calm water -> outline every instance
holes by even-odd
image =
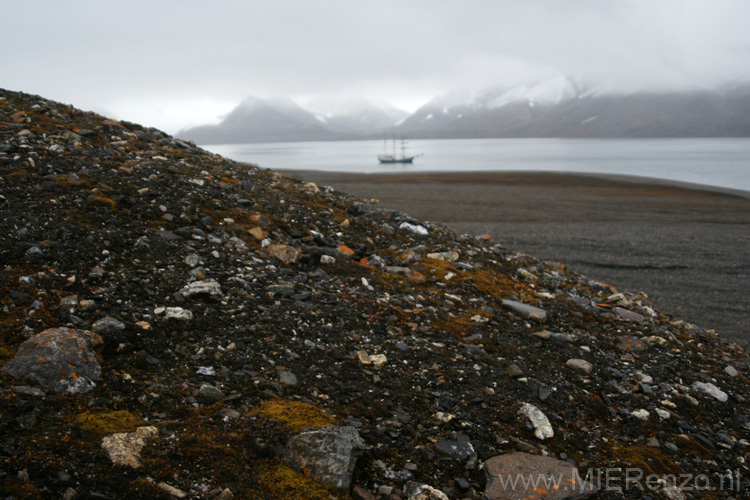
[[[367,173],[456,171],[536,171],[579,172],[643,176],[750,191],[750,139],[592,139],[462,139],[456,140],[415,140],[409,142],[408,154],[423,154],[411,165],[379,165],[377,155],[383,153],[383,141],[321,142],[221,145],[205,146],[209,150],[235,160],[277,170],[320,170],[342,172]]]

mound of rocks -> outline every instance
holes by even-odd
[[[484,238],[453,233],[444,227],[254,166],[234,163],[155,129],[114,121],[36,96],[0,90],[0,434],[0,490],[5,498],[351,498],[364,499],[491,498],[742,498],[747,493],[750,420],[747,353],[713,333],[664,314],[641,293],[628,293],[568,271],[563,264],[535,259]]]

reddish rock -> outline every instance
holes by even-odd
[[[284,245],[271,245],[266,250],[269,256],[275,258],[279,260],[285,264],[289,264],[297,261],[301,257],[301,252],[297,249],[290,246]]]
[[[573,498],[582,498],[596,493],[597,489],[581,478],[576,467],[567,462],[549,457],[533,455],[519,452],[494,457],[485,462],[485,472],[487,476],[487,485],[485,491],[485,495],[488,500],[515,500],[532,498],[536,500],[563,500]]]

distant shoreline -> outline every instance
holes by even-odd
[[[610,283],[622,290],[646,292],[660,310],[717,332],[728,339],[748,347],[750,340],[745,332],[750,306],[750,191],[623,175],[547,172],[459,172],[356,174],[317,171],[279,170],[282,174],[330,186],[361,198],[377,198],[384,207],[400,210],[416,218],[445,224],[460,232],[491,235],[494,241],[510,249],[548,260],[560,261],[589,278]]]

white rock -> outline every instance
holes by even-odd
[[[709,395],[721,402],[725,402],[728,400],[728,396],[725,392],[721,391],[718,387],[711,383],[695,382],[692,386],[693,390],[704,394]]]
[[[640,420],[644,421],[648,421],[650,417],[650,414],[647,410],[643,409],[639,409],[637,410],[636,410],[631,413],[632,415]]]
[[[379,368],[384,366],[387,362],[387,358],[385,355],[381,354],[377,354],[375,355],[371,355],[369,356],[371,363],[375,366]]]
[[[670,418],[671,414],[667,411],[660,408],[656,408],[655,411],[659,417],[660,419],[664,419],[665,420]]]
[[[548,419],[544,413],[535,406],[530,404],[524,404],[519,413],[523,416],[527,417],[535,428],[535,435],[538,439],[542,440],[554,437],[554,431]]]
[[[191,311],[178,307],[167,307],[165,310],[165,319],[175,319],[185,321],[189,321],[193,319],[193,314]]]
[[[726,374],[727,374],[732,377],[736,377],[739,374],[737,369],[734,367],[730,365],[728,365],[724,370]]]
[[[587,374],[591,374],[593,370],[593,365],[589,362],[585,360],[581,359],[570,359],[565,363],[569,367],[581,371]]]
[[[158,428],[151,426],[137,428],[136,431],[129,433],[118,433],[107,436],[102,439],[102,447],[107,453],[112,462],[117,465],[125,465],[134,468],[139,468],[141,465],[141,460],[140,453],[148,440],[158,435]]]
[[[403,222],[399,227],[399,229],[404,229],[419,235],[428,235],[429,233],[427,229],[421,226],[411,224],[407,222]]]

